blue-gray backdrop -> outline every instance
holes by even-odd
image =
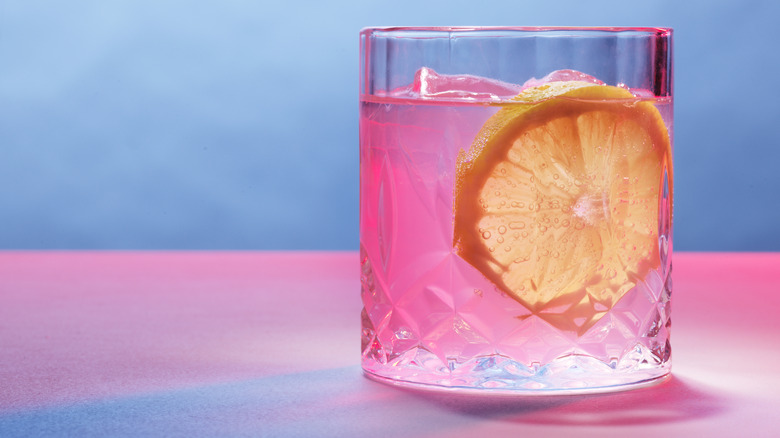
[[[780,69],[780,38],[774,29],[780,16],[780,2],[768,1],[517,1],[289,1],[180,1],[136,0],[59,2],[6,0],[0,3],[0,249],[356,249],[358,245],[358,180],[357,123],[358,32],[361,27],[379,25],[615,25],[675,27],[675,143],[676,163],[675,248],[685,250],[780,250],[780,171],[780,109],[776,77]]]

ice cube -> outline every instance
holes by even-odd
[[[618,86],[622,86],[630,91],[635,97],[642,99],[652,99],[656,97],[652,91],[646,89],[640,88],[632,88],[628,87],[623,84],[618,84]]]
[[[429,68],[423,67],[416,72],[414,81],[409,88],[400,89],[393,93],[397,97],[402,97],[399,92],[413,98],[479,101],[499,101],[509,99],[517,95],[520,90],[520,86],[496,80],[472,75],[452,75],[440,74]]]
[[[574,70],[564,69],[554,71],[540,79],[532,78],[525,82],[521,88],[521,90],[542,85],[550,82],[563,81],[581,81],[600,85],[604,85],[604,82],[590,75]],[[635,88],[629,88],[625,83],[620,83],[615,86],[628,90],[635,96],[639,98],[651,98],[655,97],[651,91],[645,89]]]
[[[522,90],[533,87],[536,87],[550,82],[565,81],[579,81],[602,85],[605,83],[596,78],[587,74],[575,70],[563,69],[561,70],[557,70],[552,72],[540,79],[532,78],[525,82],[522,87]]]

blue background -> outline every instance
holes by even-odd
[[[361,27],[383,25],[597,25],[666,26],[675,28],[675,248],[683,250],[780,250],[780,171],[780,109],[776,77],[780,69],[780,38],[775,30],[780,3],[769,1],[601,1],[557,0],[553,2],[489,1],[294,2],[204,1],[97,1],[55,2],[6,0],[0,4],[0,249],[358,249],[358,33]]]

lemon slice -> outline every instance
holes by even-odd
[[[671,191],[671,147],[668,133],[658,109],[650,101],[639,102],[627,89],[576,81],[550,83],[526,90],[486,122],[469,151],[459,153],[454,208],[454,247],[459,256],[477,269],[501,290],[558,328],[582,333],[590,327],[651,270],[659,267],[659,195],[666,181]]]

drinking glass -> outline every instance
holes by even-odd
[[[362,313],[362,366],[368,377],[393,384],[488,393],[549,394],[613,391],[657,383],[669,376],[671,363],[670,330],[673,171],[672,166],[672,30],[663,28],[453,27],[411,28],[367,28],[360,32],[360,246]]]

